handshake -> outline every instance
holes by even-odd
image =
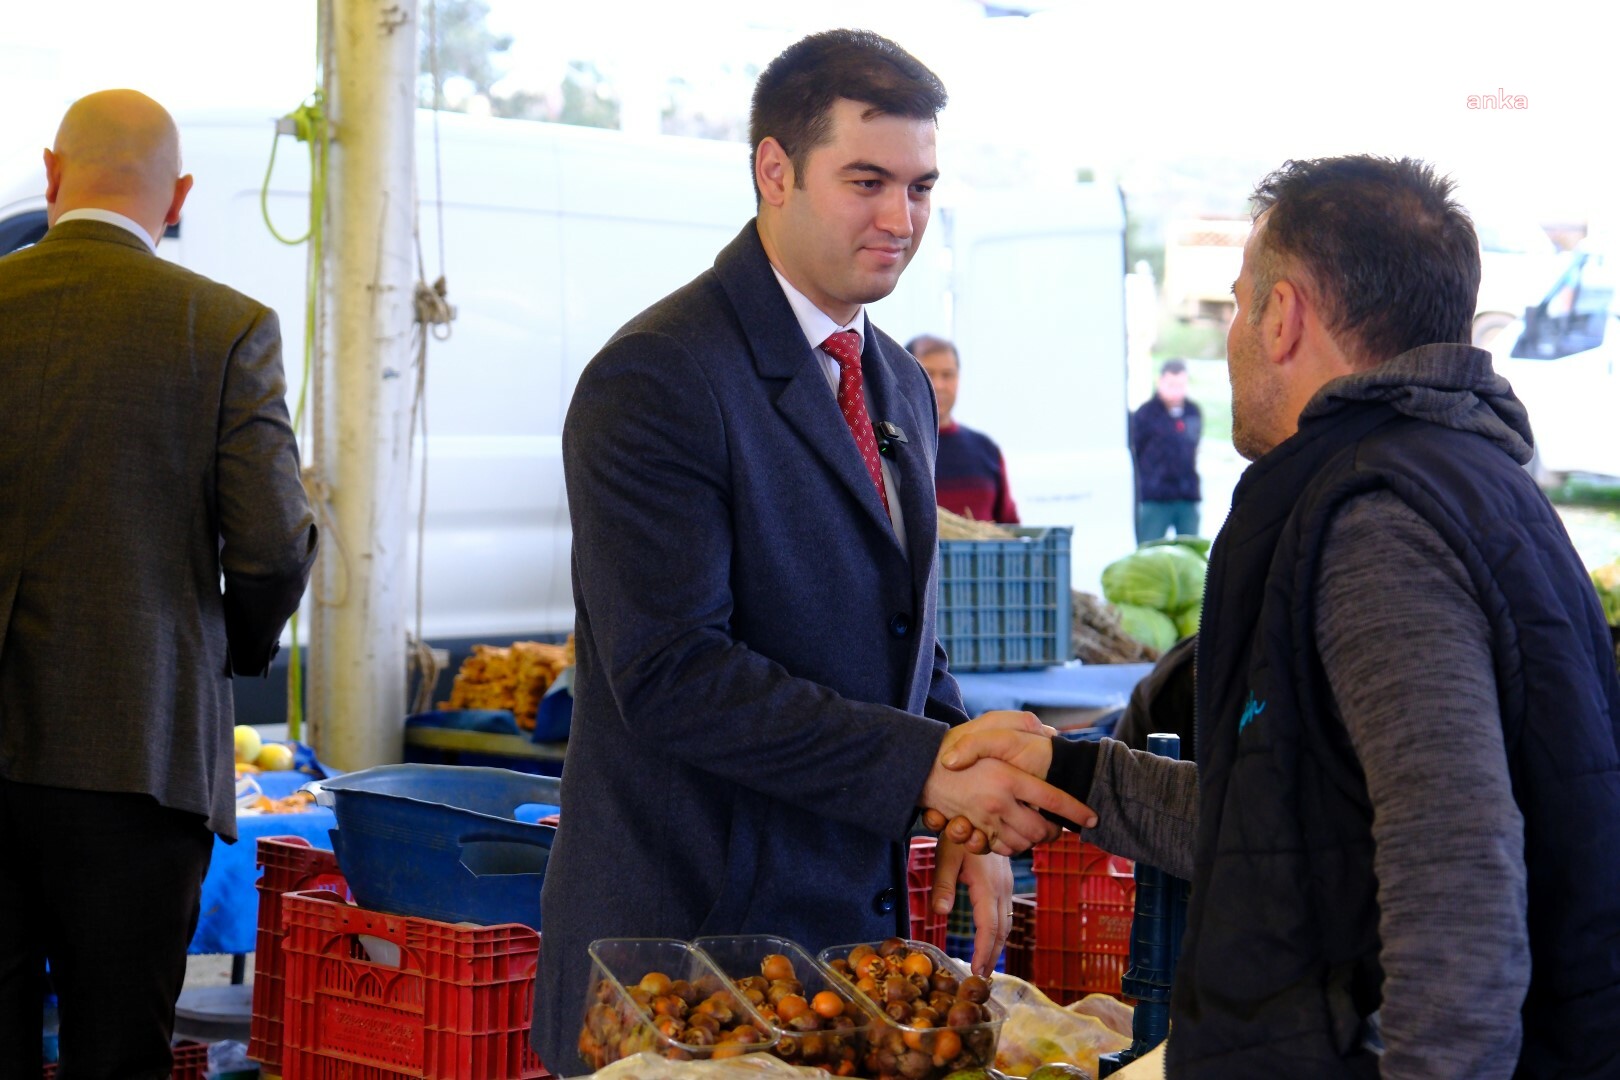
[[[1095,827],[1096,814],[1070,794],[1045,782],[1052,760],[1054,731],[1029,712],[992,711],[947,731],[920,796],[925,825],[972,853],[1014,854],[1057,837],[1063,829],[1054,817],[1077,827]]]

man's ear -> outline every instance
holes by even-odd
[[[164,219],[165,225],[172,226],[179,223],[182,207],[194,183],[194,178],[188,173],[177,180],[174,188],[172,200],[166,212]]]
[[[785,200],[787,190],[794,182],[792,161],[775,137],[765,137],[758,146],[755,156],[755,178],[759,188],[762,203],[779,208]]]
[[[1261,341],[1267,360],[1273,363],[1283,363],[1293,359],[1302,339],[1306,314],[1306,298],[1294,283],[1284,279],[1275,283],[1265,306],[1261,322]]]
[[[47,183],[45,195],[48,204],[54,204],[57,200],[61,184],[61,167],[60,160],[51,149],[47,148],[42,151]]]

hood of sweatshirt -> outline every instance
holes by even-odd
[[[1481,435],[1495,443],[1521,465],[1531,461],[1533,440],[1526,408],[1514,395],[1508,380],[1494,372],[1489,351],[1462,344],[1431,344],[1404,352],[1375,368],[1329,381],[1316,393],[1301,414],[1301,422],[1314,417],[1326,417],[1350,403],[1374,401],[1386,403],[1403,414],[1446,427]]]

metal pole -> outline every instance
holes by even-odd
[[[329,0],[323,21],[328,36],[323,82],[334,133],[327,188],[328,238],[325,262],[323,436],[315,447],[315,495],[328,501],[311,635],[309,694],[312,740],[322,761],[350,770],[400,760],[405,707],[406,619],[410,595],[406,556],[409,463],[408,422],[414,271],[412,240],[416,198],[413,178],[417,17],[417,0]]]

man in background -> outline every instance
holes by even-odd
[[[1187,398],[1188,376],[1185,362],[1173,358],[1162,365],[1154,397],[1136,410],[1131,419],[1131,444],[1137,487],[1137,544],[1161,538],[1173,529],[1176,536],[1197,536],[1199,527],[1201,493],[1196,458],[1202,427],[1200,408]]]
[[[911,339],[906,347],[926,371],[933,386],[939,415],[938,453],[935,472],[936,498],[939,507],[974,520],[1011,524],[1019,524],[1017,508],[1012,497],[1001,449],[988,436],[957,423],[953,415],[960,375],[960,357],[954,343],[928,334]]]
[[[59,1002],[62,1075],[84,1079],[169,1077],[175,1008],[214,838],[236,839],[231,675],[265,674],[283,626],[300,601],[315,554],[316,534],[287,411],[277,316],[269,308],[156,256],[157,241],[178,218],[193,178],[181,174],[178,132],[165,109],[136,91],[114,90],[89,95],[71,105],[45,158],[49,230],[37,245],[0,259],[0,869],[0,1076],[39,1076],[46,962]]]

